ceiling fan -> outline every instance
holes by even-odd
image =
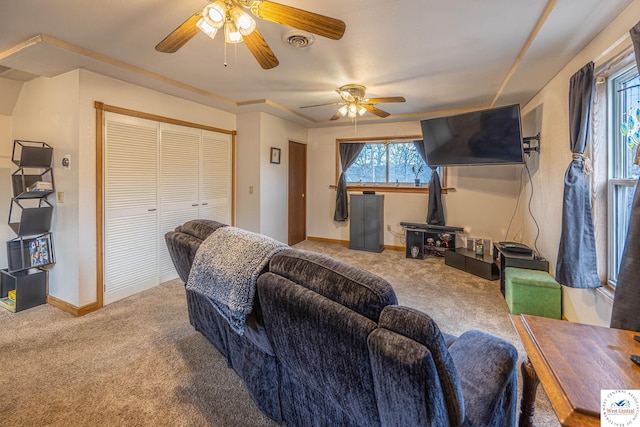
[[[343,36],[346,26],[343,21],[311,12],[265,0],[206,0],[210,3],[200,11],[196,12],[156,45],[155,49],[160,52],[169,53],[176,52],[200,31],[214,38],[218,30],[224,31],[225,43],[239,43],[244,41],[250,51],[263,69],[270,69],[275,67],[280,63],[273,52],[256,27],[255,20],[245,11],[249,11],[255,16],[262,19],[309,32],[318,35],[337,40]]]
[[[406,102],[405,98],[400,96],[372,98],[365,98],[366,86],[355,84],[347,84],[335,90],[343,100],[340,102],[320,104],[304,106],[299,108],[307,108],[331,105],[339,105],[341,106],[330,120],[336,120],[342,117],[347,117],[354,119],[368,112],[378,116],[384,118],[391,114],[374,106],[379,103],[402,102]]]

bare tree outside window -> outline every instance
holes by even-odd
[[[412,170],[412,165],[418,170],[422,165],[422,170],[417,177],[426,185],[431,179],[431,170],[421,158],[412,141],[406,142],[395,142],[381,141],[377,142],[367,143],[354,164],[347,170],[346,177],[348,183],[371,183],[392,185],[397,184],[413,184],[416,177]]]

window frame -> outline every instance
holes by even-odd
[[[620,61],[607,78],[607,104],[608,116],[607,153],[608,157],[607,166],[607,269],[606,284],[615,290],[617,283],[619,266],[624,248],[628,226],[628,211],[621,222],[616,220],[625,212],[619,213],[617,209],[620,202],[618,198],[618,190],[627,191],[633,191],[638,181],[634,179],[629,179],[623,176],[626,169],[624,149],[622,149],[624,142],[620,132],[620,118],[623,114],[620,97],[621,81],[627,81],[633,79],[639,74],[636,67],[635,56],[626,55],[625,59]]]
[[[422,135],[413,135],[411,136],[375,137],[357,138],[346,138],[336,139],[335,148],[336,172],[335,177],[336,189],[339,178],[342,171],[340,159],[340,143],[365,143],[365,144],[390,142],[404,142],[409,143],[418,140],[422,140]],[[367,183],[360,185],[355,185],[347,183],[347,192],[360,191],[375,191],[386,192],[409,193],[429,193],[429,185],[423,185],[417,187],[411,183],[402,183],[398,185],[387,183]],[[443,195],[448,192],[447,181],[447,167],[441,167],[440,177],[442,190]]]

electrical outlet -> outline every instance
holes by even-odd
[[[57,202],[60,203],[64,203],[65,199],[65,196],[63,191],[58,191],[57,194]]]

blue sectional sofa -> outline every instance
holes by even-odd
[[[227,358],[228,364],[243,380],[249,394],[258,407],[276,422],[291,426],[515,426],[517,390],[517,351],[510,343],[482,331],[467,331],[458,338],[444,334],[427,314],[398,305],[393,288],[387,281],[369,272],[321,254],[288,248],[274,255],[258,277],[253,307],[241,334],[233,330],[205,295],[186,289],[190,322],[202,334]],[[203,241],[224,225],[211,221],[197,220],[188,222],[165,235],[169,251],[181,279],[187,283],[194,259]]]

